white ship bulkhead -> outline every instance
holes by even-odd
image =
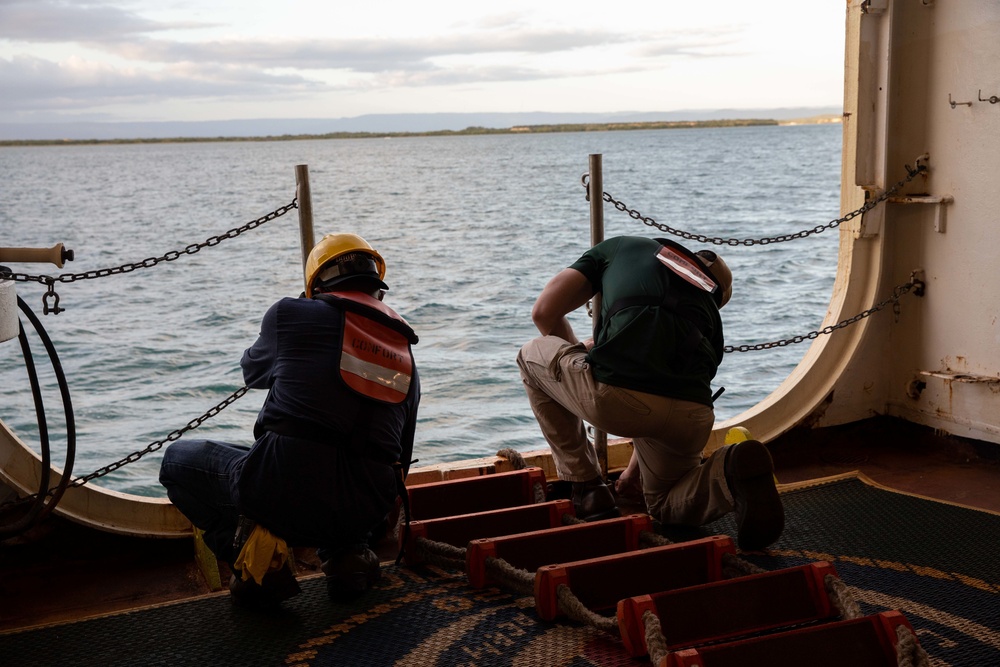
[[[1000,444],[1000,411],[995,409],[1000,391],[1000,291],[996,290],[994,229],[1000,206],[995,178],[1000,168],[1000,42],[1000,3],[879,0],[851,0],[847,17],[841,211],[853,211],[907,175],[905,165],[929,167],[885,203],[841,226],[838,273],[824,327],[837,324],[879,303],[915,276],[926,284],[924,296],[903,295],[896,315],[888,308],[853,325],[816,338],[801,363],[774,393],[755,407],[716,428],[713,446],[718,446],[730,426],[741,424],[766,442],[797,425],[832,426],[887,414],[966,438]]]

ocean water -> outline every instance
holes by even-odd
[[[388,303],[406,317],[421,337],[415,352],[424,388],[415,451],[421,465],[491,455],[504,446],[526,451],[545,447],[523,392],[514,359],[520,345],[535,335],[530,308],[546,281],[590,246],[589,208],[581,181],[591,153],[603,155],[604,190],[643,214],[674,228],[711,237],[755,239],[808,230],[839,217],[840,126],[818,125],[551,134],[305,141],[0,148],[0,246],[51,246],[60,241],[76,253],[62,270],[50,265],[11,265],[16,272],[57,276],[120,266],[163,255],[224,233],[291,202],[295,194],[295,165],[308,164],[317,237],[333,230],[358,232],[378,248],[387,261]],[[67,375],[77,427],[77,475],[85,474],[166,437],[243,386],[238,359],[258,333],[260,318],[272,301],[302,290],[301,254],[296,210],[259,228],[190,255],[121,275],[56,284],[63,314],[41,316],[43,286],[18,281],[16,291],[42,319]],[[837,262],[838,232],[833,230],[788,243],[728,247],[686,242],[694,251],[709,246],[724,256],[735,274],[734,297],[723,313],[728,345],[762,343],[807,333],[820,327],[830,298]],[[806,353],[805,343],[763,351],[727,354],[715,383],[727,389],[715,405],[719,420],[737,416],[773,391]],[[27,443],[37,448],[38,430],[20,346],[13,340],[0,345],[0,417]],[[254,390],[186,436],[248,444],[263,394]],[[99,480],[105,487],[141,495],[164,496],[156,481],[161,449]],[[66,451],[62,409],[42,344],[32,333],[32,351],[41,372],[56,462]],[[663,234],[605,204],[605,236]],[[591,325],[582,309],[571,318],[581,338]]]

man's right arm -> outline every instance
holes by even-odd
[[[566,315],[583,305],[594,295],[593,286],[584,274],[574,268],[567,268],[555,275],[543,289],[532,309],[532,319],[541,334],[557,336],[574,344],[579,342]]]
[[[259,389],[269,388],[272,382],[272,373],[277,356],[277,324],[278,310],[280,302],[272,305],[265,314],[262,320],[260,333],[253,345],[244,352],[241,363],[245,382],[249,388]]]

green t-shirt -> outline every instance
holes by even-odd
[[[615,386],[712,405],[711,382],[723,357],[723,329],[719,311],[710,293],[695,287],[676,275],[656,258],[661,243],[649,238],[625,236],[608,239],[594,246],[569,267],[581,272],[601,295],[601,312],[594,346],[588,356],[595,379]],[[621,299],[646,302],[620,308]],[[663,304],[669,294],[673,305]],[[616,311],[609,320],[608,313],[613,307]]]

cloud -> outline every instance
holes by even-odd
[[[181,29],[214,27],[207,23],[178,23],[153,20],[104,0],[0,0],[0,44],[7,42],[6,53],[21,53],[0,60],[0,109],[24,113],[35,109],[84,110],[125,104],[153,105],[172,100],[280,100],[309,93],[390,91],[405,88],[472,86],[657,71],[676,57],[703,58],[730,48],[738,36],[737,28],[652,32],[636,29],[621,32],[606,26],[575,28],[556,23],[528,26],[522,14],[492,15],[461,25],[441,26],[433,36],[407,38],[238,37],[197,39],[198,33],[183,32],[184,38],[171,39],[164,33]],[[65,59],[60,55],[69,52],[86,53]]]
[[[529,56],[551,56],[589,49],[655,44],[656,48],[636,48],[635,52],[644,58],[683,54],[698,55],[719,45],[719,35],[687,32],[653,35],[636,31],[625,33],[599,29],[529,28],[518,15],[492,16],[458,31],[453,27],[431,37],[403,39],[384,38],[326,39],[253,38],[197,41],[155,39],[152,34],[179,28],[210,27],[206,24],[156,22],[114,6],[95,2],[64,0],[0,0],[0,39],[34,42],[76,43],[139,63],[157,64],[191,62],[278,68],[332,70],[339,69],[362,73],[433,69],[429,63],[445,58],[509,54]]]
[[[75,2],[71,0],[0,0],[0,38],[28,42],[69,42],[99,43],[119,40],[128,35],[137,35],[181,28],[207,27],[203,24],[181,23],[161,23],[144,18],[134,13],[109,5],[85,1]]]
[[[191,99],[220,98],[249,99],[269,96],[298,94],[320,90],[326,86],[298,75],[266,73],[256,69],[230,66],[181,64],[156,71],[115,67],[74,57],[60,63],[29,56],[18,56],[9,60],[0,58],[0,88],[6,92],[0,99],[0,110],[23,111],[42,108],[56,110],[78,110],[82,107],[94,107],[126,103],[153,103],[166,99]]]
[[[238,63],[270,68],[286,67],[300,69],[342,69],[360,72],[378,72],[396,69],[425,69],[428,63],[436,58],[506,53],[545,54],[606,44],[609,37],[603,34],[589,35],[532,34],[515,36],[462,36],[428,39],[392,40],[234,40],[192,43],[155,40],[134,41],[112,47],[113,51],[132,60],[151,62],[195,62]]]
[[[646,37],[641,40],[638,54],[650,58],[685,56],[699,58],[727,57],[745,54],[745,50],[737,47],[743,30],[736,28],[720,28],[712,31],[681,35],[670,35],[659,37]]]

